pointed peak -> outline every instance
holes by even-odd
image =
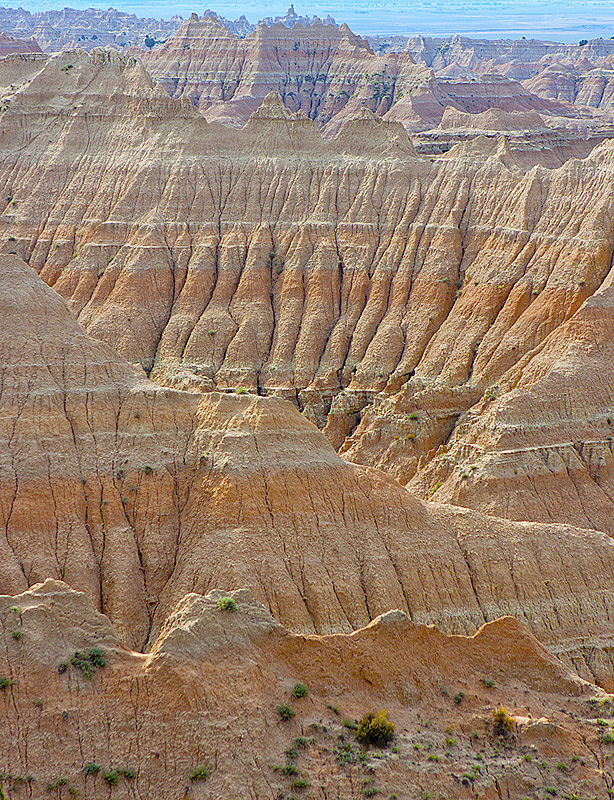
[[[263,100],[259,108],[252,114],[248,123],[254,120],[276,120],[299,121],[307,121],[307,116],[300,112],[296,113],[289,110],[284,104],[282,98],[278,92],[269,92]]]

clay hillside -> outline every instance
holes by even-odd
[[[261,24],[244,38],[233,33],[216,18],[193,14],[167,42],[139,55],[151,74],[175,97],[188,97],[210,121],[218,120],[230,125],[243,125],[269,91],[278,91],[289,110],[304,112],[330,135],[336,133],[344,120],[351,118],[364,108],[388,119],[401,121],[412,130],[430,129],[440,122],[446,106],[475,114],[493,107],[509,111],[540,111],[556,118],[591,116],[565,99],[540,97],[498,72],[457,80],[439,80],[424,63],[416,63],[409,51],[384,53],[374,52],[366,40],[354,35],[346,25],[324,24],[320,21],[289,27],[280,22],[272,25]]]
[[[244,62],[234,100],[196,104],[188,86],[211,92],[196,61],[194,81],[177,88],[156,82],[139,59],[106,49],[6,55],[0,69],[0,798],[163,798],[167,800],[425,799],[609,798],[614,784],[614,627],[612,291],[614,143],[606,138],[575,158],[573,142],[547,139],[538,108],[442,109],[440,131],[451,140],[445,154],[421,154],[404,125],[359,102],[339,110],[338,132],[321,135],[312,94],[292,108],[261,79],[267,59],[239,49],[297,33],[280,23],[234,39],[216,20],[194,18],[155,56],[170,69],[181,35],[212,48],[220,35]],[[378,57],[345,26],[306,24],[295,57],[302,71],[309,36],[329,36],[332,70],[321,102]],[[396,54],[389,63],[406,75],[429,71]],[[206,120],[212,108],[221,117],[237,107],[233,126]]]

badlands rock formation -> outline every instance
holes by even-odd
[[[551,114],[578,116],[572,105],[556,100],[549,100],[530,93],[519,84],[498,74],[481,76],[479,80],[438,82],[431,70],[416,64],[408,52],[376,55],[365,40],[354,35],[346,25],[323,24],[319,21],[289,28],[282,24],[262,25],[243,39],[230,32],[218,19],[208,16],[199,19],[195,14],[162,46],[140,55],[152,76],[163,84],[173,97],[188,97],[209,119],[237,126],[244,124],[269,91],[278,92],[289,110],[304,112],[330,135],[335,134],[342,123],[366,108],[379,115],[403,122],[408,128],[418,130],[437,126],[447,105],[475,114],[496,106],[511,111],[537,110]]]
[[[516,621],[508,617],[483,626],[474,637],[449,637],[432,628],[415,625],[402,612],[390,612],[352,634],[321,637],[295,635],[284,628],[246,591],[231,592],[237,611],[220,611],[217,604],[223,593],[189,594],[178,603],[148,656],[127,649],[89,599],[59,581],[48,580],[14,597],[0,595],[1,643],[0,781],[6,797],[32,796],[132,797],[273,799],[301,795],[337,796],[354,800],[368,796],[410,798],[435,791],[456,799],[475,793],[487,797],[541,795],[546,787],[562,795],[580,789],[591,797],[605,800],[612,777],[607,759],[611,752],[595,719],[612,715],[611,696],[582,681],[550,654]],[[397,731],[393,749],[362,754],[350,726],[369,709],[386,707]],[[493,735],[491,710],[495,701],[505,702],[514,715],[514,736],[503,742]],[[74,653],[88,654],[94,647],[104,662],[88,680],[80,669]],[[275,709],[281,702],[293,708],[295,718],[283,722]],[[307,697],[293,698],[293,688],[299,680],[308,690]]]
[[[0,30],[19,38],[28,38],[35,37],[45,51],[54,52],[78,46],[87,50],[107,45],[122,49],[134,45],[146,48],[145,40],[164,41],[178,29],[183,20],[180,16],[174,16],[167,20],[140,18],[133,14],[111,8],[106,10],[90,8],[84,9],[66,8],[32,13],[21,7],[11,8],[0,7]]]
[[[0,797],[161,797],[180,800],[309,796],[415,798],[434,791],[451,798],[608,797],[611,793],[614,639],[614,549],[612,517],[613,153],[611,141],[556,168],[522,162],[519,146],[485,128],[529,125],[542,136],[541,117],[487,111],[482,120],[448,111],[441,131],[476,131],[439,157],[419,155],[403,125],[364,107],[331,138],[322,138],[310,107],[291,109],[253,77],[246,104],[262,96],[243,129],[207,122],[183,89],[174,100],[135,58],[79,49],[53,57],[37,53],[0,58],[0,585]],[[353,720],[386,706],[397,728],[395,745],[377,758],[358,748]],[[507,736],[497,735],[491,712],[498,702],[514,713]],[[338,49],[374,59],[368,48],[339,28]],[[292,695],[297,681],[308,687],[307,696]],[[189,21],[199,31],[218,23]]]
[[[32,53],[40,53],[41,49],[35,39],[32,38],[26,41],[21,40],[8,36],[2,31],[0,31],[0,58],[11,54]]]
[[[242,131],[207,123],[188,100],[172,101],[135,60],[109,54],[74,52],[51,59],[19,56],[0,62],[0,84],[12,86],[0,124],[3,249],[26,259],[65,299],[84,327],[163,383],[187,390],[235,389],[290,398],[352,461],[384,468],[406,484],[449,439],[458,420],[485,397],[496,396],[509,369],[530,357],[608,281],[614,243],[607,222],[612,216],[612,144],[604,143],[583,160],[571,159],[558,169],[522,169],[505,140],[480,139],[458,145],[438,159],[417,156],[403,128],[364,111],[331,141],[322,139],[314,123],[270,96]],[[560,507],[557,520],[578,524],[580,517]],[[498,501],[487,493],[477,504],[493,512]],[[608,370],[600,378],[609,387]]]
[[[614,563],[614,543],[603,535],[566,527],[506,522],[450,507],[420,503],[385,473],[343,462],[322,434],[286,401],[252,396],[184,393],[156,386],[79,328],[62,299],[17,257],[2,257],[1,301],[6,325],[2,343],[0,514],[2,521],[0,592],[13,595],[50,576],[84,592],[112,621],[125,643],[140,648],[154,641],[171,610],[186,593],[241,586],[249,588],[281,622],[296,631],[350,632],[392,608],[402,609],[416,623],[436,623],[446,631],[472,633],[483,623],[509,613],[519,617],[549,646],[582,674],[610,685]]]

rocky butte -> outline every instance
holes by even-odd
[[[609,797],[612,786],[613,630],[611,283],[614,150],[607,139],[577,158],[546,139],[536,110],[446,110],[441,132],[477,131],[439,155],[419,153],[403,124],[360,106],[324,138],[309,106],[290,108],[253,73],[233,127],[207,120],[183,88],[174,99],[138,59],[109,50],[72,50],[53,56],[20,53],[0,59],[0,624],[0,787],[5,797],[173,798],[388,797]],[[391,747],[362,749],[356,737],[357,720],[385,708],[397,731]],[[348,30],[315,22],[303,30],[323,29],[349,65],[377,57]],[[237,49],[294,32],[282,25],[232,40]],[[215,41],[218,21],[190,19],[182,34]],[[198,65],[192,86],[207,86]]]

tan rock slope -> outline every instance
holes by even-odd
[[[562,526],[511,523],[450,507],[420,503],[385,473],[343,462],[319,431],[285,401],[251,396],[183,393],[153,385],[80,329],[62,300],[16,257],[2,258],[2,309],[7,322],[2,343],[3,382],[1,387],[0,502],[3,535],[0,586],[2,593],[17,593],[50,576],[84,592],[113,621],[125,642],[138,649],[154,639],[172,608],[187,592],[246,586],[284,624],[296,631],[349,632],[392,608],[402,609],[415,622],[434,623],[451,632],[472,632],[483,623],[509,613],[521,618],[545,643],[585,675],[610,683],[614,558],[614,543],[603,535]]]
[[[612,215],[612,145],[606,142],[581,161],[571,159],[558,169],[522,169],[506,141],[482,137],[460,144],[438,159],[416,156],[401,126],[377,120],[366,110],[331,142],[321,138],[312,120],[287,109],[271,95],[242,131],[207,124],[188,100],[174,101],[153,82],[138,62],[107,53],[74,52],[51,59],[19,56],[4,60],[4,85],[14,86],[0,121],[3,250],[21,255],[62,295],[86,329],[161,381],[184,389],[246,389],[290,398],[353,461],[381,467],[406,484],[448,440],[459,418],[485,396],[496,395],[503,374],[539,349],[609,277],[613,243],[606,222]],[[497,505],[496,494],[478,501],[491,512]],[[577,525],[582,516],[575,513],[557,518]]]
[[[78,793],[84,797],[163,797],[167,800],[231,797],[271,799],[305,791],[351,798],[395,794],[404,800],[433,789],[458,799],[474,792],[486,797],[540,793],[549,785],[562,794],[580,787],[592,797],[606,798],[611,774],[606,758],[610,752],[595,717],[612,714],[611,697],[579,679],[550,654],[515,620],[507,618],[485,625],[472,637],[449,637],[432,628],[416,625],[399,611],[389,613],[350,635],[304,636],[289,633],[246,591],[231,592],[237,610],[221,612],[217,603],[223,593],[188,594],[173,611],[148,657],[127,649],[119,642],[108,619],[97,612],[89,599],[59,581],[48,580],[17,596],[0,596],[1,643],[0,786],[11,799],[25,793],[34,798]],[[366,711],[385,707],[397,730],[393,749],[362,754],[351,727]],[[514,716],[514,736],[503,742],[493,734],[491,711],[495,702],[504,702]],[[275,708],[282,703],[293,709],[295,716],[284,723]],[[307,687],[308,696],[296,699],[292,694],[297,681]],[[95,665],[87,658],[95,647]]]

